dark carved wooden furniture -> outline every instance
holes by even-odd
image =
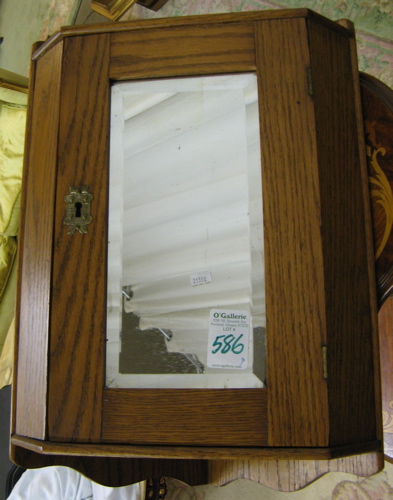
[[[361,73],[360,78],[368,170],[373,221],[378,301],[381,308],[379,314],[379,333],[381,364],[382,399],[384,445],[385,459],[393,461],[393,386],[392,382],[393,366],[393,303],[391,296],[393,285],[393,136],[393,91],[381,82],[369,75]]]

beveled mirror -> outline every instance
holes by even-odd
[[[108,387],[181,388],[209,388],[262,387],[264,378],[265,310],[262,198],[257,79],[255,74],[219,76],[118,83],[112,87],[109,219],[107,347],[106,382]]]

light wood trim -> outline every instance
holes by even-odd
[[[267,398],[266,389],[189,390],[185,389],[169,390],[162,389],[154,390],[106,389],[104,393],[102,442],[143,444],[198,445],[203,442],[205,446],[267,446]]]
[[[47,379],[51,273],[54,201],[57,160],[57,143],[59,116],[57,104],[60,92],[62,53],[62,44],[58,44],[47,57],[33,64],[31,81],[36,90],[30,102],[23,185],[23,217],[20,235],[22,251],[20,257],[17,330],[17,368],[14,383],[15,429],[19,434],[44,439],[46,435]]]
[[[108,76],[109,56],[109,35],[85,36],[65,40],[63,63],[63,75],[61,91],[56,213],[54,233],[53,281],[49,381],[48,416],[48,433],[51,440],[99,441],[101,434],[102,391],[104,383],[104,359],[106,328],[106,274],[107,204],[109,133],[109,95],[110,89]],[[68,234],[68,227],[63,223],[66,207],[64,199],[71,186],[81,187],[88,184],[94,197],[91,204],[92,223],[88,227],[87,234]]]

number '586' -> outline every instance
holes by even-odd
[[[234,335],[230,334],[228,335],[220,335],[216,337],[212,346],[212,354],[215,354],[221,351],[222,354],[225,354],[231,351],[235,354],[239,354],[243,352],[244,348],[244,344],[240,343],[240,341],[244,334],[240,334],[237,338]]]

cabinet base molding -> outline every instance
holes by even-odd
[[[383,456],[379,442],[326,449],[322,448],[303,449],[297,448],[227,449],[210,447],[202,448],[145,446],[73,443],[54,443],[13,435],[11,439],[11,457],[14,462],[25,468],[35,468],[53,465],[64,465],[75,469],[93,480],[112,487],[125,485],[146,480],[151,477],[173,477],[191,486],[210,483],[220,487],[238,479],[248,479],[280,491],[292,491],[300,489],[328,472],[345,472],[361,476],[370,476],[383,469]]]

